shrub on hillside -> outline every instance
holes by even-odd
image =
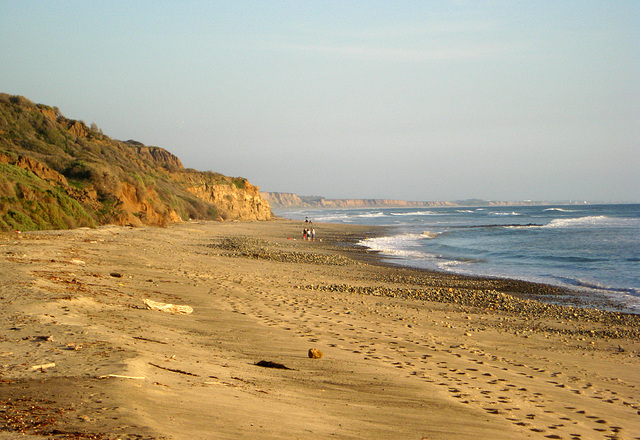
[[[93,169],[92,167],[82,160],[75,160],[67,165],[62,174],[69,179],[74,180],[88,180],[91,178]]]

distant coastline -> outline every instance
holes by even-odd
[[[273,192],[260,192],[261,197],[269,203],[272,208],[339,208],[394,207],[457,207],[514,206],[564,205],[587,204],[587,202],[565,201],[496,201],[476,199],[449,201],[411,201],[391,199],[329,199],[322,196],[301,196],[295,193]]]

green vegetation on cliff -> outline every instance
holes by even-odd
[[[260,196],[257,188],[242,178],[230,178],[217,173],[185,169],[178,158],[162,148],[145,146],[135,141],[120,142],[105,135],[93,124],[88,128],[83,122],[65,118],[57,108],[33,103],[24,97],[0,94],[0,230],[26,230],[70,228],[110,223],[138,225],[161,225],[189,219],[211,219],[220,220],[235,219],[266,220],[272,217],[269,205]]]
[[[59,188],[48,184],[40,178],[28,171],[17,166],[0,163],[0,230],[25,230],[48,229],[61,229],[96,225],[95,221],[78,202],[70,197]]]

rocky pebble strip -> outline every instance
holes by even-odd
[[[502,278],[485,278],[422,270],[398,268],[395,273],[374,275],[376,281],[383,283],[389,283],[407,285],[413,285],[426,288],[445,288],[480,290],[494,290],[508,294],[517,298],[539,301],[546,303],[585,308],[615,311],[620,309],[622,305],[613,303],[602,297],[596,298],[562,287],[539,283]]]
[[[640,316],[629,314],[545,303],[533,300],[520,298],[499,291],[444,288],[418,289],[375,286],[360,286],[341,284],[309,285],[298,286],[299,289],[329,292],[336,292],[378,296],[455,304],[461,306],[479,308],[494,311],[505,312],[523,317],[531,323],[526,327],[531,330],[550,331],[556,333],[583,333],[587,336],[607,338],[619,338],[624,337],[636,339],[640,339]],[[547,327],[534,321],[549,318],[568,321],[583,321],[603,324],[598,330],[570,330]]]
[[[211,248],[218,248],[227,251],[226,256],[235,257],[241,257],[282,262],[324,265],[343,266],[354,262],[350,259],[341,255],[329,254],[324,254],[313,252],[287,251],[275,249],[281,245],[267,240],[235,236],[237,237],[225,237],[218,242],[206,245]]]

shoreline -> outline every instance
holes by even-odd
[[[570,306],[631,315],[640,315],[640,313],[627,308],[623,305],[600,295],[574,288],[548,283],[544,283],[509,277],[496,277],[477,275],[471,275],[417,267],[403,263],[401,259],[395,259],[391,256],[384,255],[381,251],[376,251],[359,244],[360,241],[373,236],[385,236],[385,232],[392,228],[388,226],[381,226],[359,225],[351,223],[347,225],[364,228],[365,232],[358,236],[351,236],[345,241],[345,245],[353,248],[351,255],[365,262],[391,268],[404,269],[427,275],[445,278],[450,277],[457,279],[462,278],[471,282],[486,283],[493,285],[499,290],[519,298],[532,300],[559,306]],[[344,225],[339,223],[319,223],[327,225]],[[297,221],[280,217],[279,220],[290,221]]]
[[[480,281],[502,281],[506,284],[513,284],[516,291],[511,293],[519,297],[546,302],[556,305],[562,305],[596,309],[598,310],[636,315],[640,315],[640,311],[630,307],[619,301],[609,298],[604,291],[593,291],[593,289],[529,280],[515,276],[493,276],[458,273],[435,269],[423,268],[408,264],[400,258],[396,258],[391,255],[385,255],[380,251],[366,250],[372,254],[378,255],[379,264],[391,267],[404,268],[445,276],[463,277]],[[393,226],[364,225],[349,223],[349,225],[367,228],[371,228],[372,233],[363,235],[361,239],[369,238],[373,235],[382,236],[390,236],[383,231],[393,230]],[[355,239],[349,243],[357,247],[369,249],[365,246],[359,245]],[[538,291],[534,294],[523,294],[521,291]],[[528,285],[537,286],[540,288],[527,288]],[[329,224],[344,224],[342,223],[325,223]],[[545,290],[550,293],[540,293]],[[294,221],[286,218],[279,219]]]
[[[303,222],[279,219],[267,222],[190,222],[163,228],[113,227],[0,235],[0,298],[5,312],[0,317],[0,440],[27,433],[31,438],[176,439],[245,438],[434,438],[632,438],[640,436],[640,315],[549,305],[526,297],[535,294],[558,294],[549,286],[509,280],[468,277],[397,266],[383,262],[378,254],[357,246],[358,237],[381,231],[377,227],[316,223],[317,241],[301,241]],[[144,299],[191,308],[190,314],[168,313],[147,308]],[[319,360],[307,356],[312,347],[324,354]],[[261,367],[280,364],[287,370]]]

